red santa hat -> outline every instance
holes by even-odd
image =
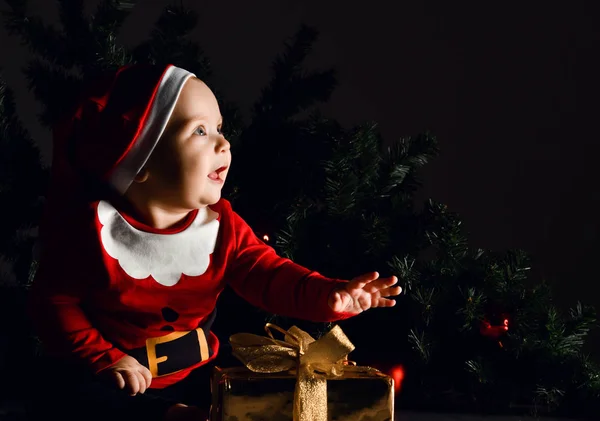
[[[86,92],[78,106],[70,129],[66,147],[72,166],[80,173],[97,181],[108,183],[118,194],[124,194],[131,184],[134,178],[145,165],[161,137],[173,111],[178,98],[186,81],[195,75],[186,70],[171,65],[161,66],[135,64],[120,68],[117,72],[107,77],[96,80]]]

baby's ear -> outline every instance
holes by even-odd
[[[134,178],[133,181],[137,183],[143,183],[148,180],[150,173],[148,169],[149,168],[144,167]]]

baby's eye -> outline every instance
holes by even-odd
[[[223,130],[222,126],[220,126],[217,128],[217,132],[222,135],[223,134]]]
[[[206,134],[205,128],[203,126],[199,126],[195,131],[194,134],[196,134],[200,136],[205,136]]]

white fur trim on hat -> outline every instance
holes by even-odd
[[[184,85],[187,80],[195,75],[188,71],[171,65],[165,72],[161,80],[150,110],[140,134],[127,154],[115,168],[110,177],[109,181],[120,194],[124,194],[131,184],[136,176],[147,162],[163,133]]]

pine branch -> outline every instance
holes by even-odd
[[[81,47],[85,47],[91,37],[90,36],[90,29],[84,17],[83,11],[83,0],[58,0],[59,10],[59,17],[62,24],[64,33],[69,35],[69,40],[72,40]]]
[[[567,358],[575,356],[581,353],[590,329],[596,325],[596,321],[595,310],[591,307],[584,307],[581,303],[577,303],[576,307],[570,310],[570,317],[565,320],[553,305],[547,311],[547,317],[545,325],[545,335],[540,338],[538,345],[547,349],[551,356],[555,358]]]
[[[108,71],[113,71],[122,66],[129,64],[133,62],[132,54],[123,46],[117,42],[117,35],[129,12],[122,10],[119,6],[119,1],[115,0],[103,0],[97,7],[95,11],[90,18],[87,24],[89,28],[87,38],[83,38],[81,43],[74,52],[74,57],[77,58],[77,65],[81,68],[84,78],[94,78],[96,74]],[[87,54],[82,51],[87,49]]]
[[[585,396],[596,400],[600,398],[600,366],[587,355],[582,355],[580,359],[581,369],[582,374],[581,379],[578,385],[578,389],[583,391]]]
[[[471,373],[479,384],[487,384],[493,381],[492,371],[489,364],[480,357],[476,360],[469,360],[465,362],[467,372]]]
[[[3,79],[4,78],[0,78],[0,128],[5,135],[11,124],[16,117],[17,113],[16,106],[13,93],[8,87]]]
[[[272,65],[273,72],[276,76],[276,80],[280,80],[284,83],[294,74],[301,70],[304,61],[312,49],[314,44],[318,38],[318,31],[313,27],[303,24],[292,38],[284,44],[285,48],[283,54],[277,56]],[[277,79],[278,75],[282,79]]]
[[[423,363],[427,364],[430,359],[430,353],[431,343],[428,337],[424,331],[410,329],[408,339],[414,351],[417,352]]]
[[[76,77],[61,69],[45,63],[38,59],[33,59],[23,71],[28,81],[28,88],[33,91],[35,97],[45,105],[39,116],[40,121],[43,125],[51,127],[63,114],[73,106],[79,92],[80,84],[80,80]]]
[[[403,137],[388,147],[382,161],[382,173],[385,178],[384,185],[382,191],[386,197],[401,189],[405,192],[414,192],[418,188],[420,184],[416,175],[418,170],[432,159],[437,156],[439,152],[436,138],[427,132],[415,137]]]
[[[523,305],[517,310],[513,310],[518,330],[511,329],[511,335],[519,335],[519,340],[514,343],[517,352],[524,351],[534,352],[538,347],[540,337],[545,337],[542,333],[547,316],[548,309],[552,304],[552,300],[550,288],[545,282],[539,282],[527,290],[527,295],[522,301]],[[514,298],[510,297],[508,299],[512,302]],[[492,289],[497,291],[497,288]]]
[[[461,328],[464,331],[468,330],[474,327],[476,323],[480,322],[484,316],[484,306],[487,302],[487,298],[483,292],[479,291],[475,288],[472,287],[467,289],[465,293],[461,292],[464,298],[464,306],[458,309],[457,313],[463,317],[464,322]]]
[[[317,205],[307,197],[301,196],[290,207],[288,213],[285,227],[277,232],[276,237],[276,246],[281,255],[293,260],[298,251],[300,230],[302,222],[304,222],[313,214],[317,211]]]
[[[108,71],[115,71],[120,67],[130,64],[134,62],[132,54],[117,42],[117,37],[116,33],[109,29],[99,28],[94,31],[94,41],[90,44],[95,45],[95,52],[86,62],[81,64],[82,74],[85,79],[92,80],[97,74],[101,74]]]
[[[577,302],[575,308],[571,308],[569,312],[570,318],[568,322],[573,335],[582,338],[582,342],[592,328],[597,326],[597,320],[595,310],[592,306],[583,306],[581,302]]]
[[[305,73],[301,71],[303,63],[317,39],[317,31],[310,27],[303,25],[291,40],[285,44],[284,52],[277,56],[272,65],[273,77],[253,107],[254,117],[257,121],[269,120],[284,121],[309,108],[319,102],[324,102],[328,100],[336,85],[336,72],[331,69],[319,72]]]
[[[583,345],[582,337],[577,334],[568,332],[566,324],[555,307],[553,306],[547,311],[547,320],[545,326],[547,337],[543,344],[550,353],[550,355],[556,358],[559,357],[571,356],[577,354]]]
[[[467,240],[462,231],[462,222],[455,213],[449,212],[446,205],[429,200],[423,212],[430,228],[426,230],[425,234],[431,245],[435,247],[438,252],[438,257],[446,264],[449,271],[455,274],[462,260],[469,255],[469,248]]]
[[[421,276],[415,265],[416,259],[410,256],[404,256],[401,260],[398,256],[394,255],[388,263],[388,266],[395,275],[398,276],[400,282],[403,282],[403,293],[407,294],[416,287]]]
[[[391,233],[389,229],[390,221],[386,218],[382,217],[376,212],[372,212],[366,213],[366,209],[361,218],[361,237],[365,246],[363,254],[376,257],[385,254],[392,241]]]
[[[411,298],[420,305],[421,313],[421,319],[425,326],[429,326],[430,323],[433,317],[436,302],[439,297],[438,291],[434,288],[430,288],[422,286],[417,286],[413,291]]]
[[[198,23],[198,16],[194,11],[186,9],[179,5],[168,5],[159,18],[147,41],[142,43],[132,51],[136,61],[162,65],[171,64],[184,68],[203,80],[208,80],[211,75],[210,63],[201,48],[195,43],[189,40],[189,35]]]
[[[0,81],[0,203],[9,204],[3,207],[3,222],[0,226],[0,255],[13,264],[18,283],[27,282],[26,270],[29,265],[33,242],[31,229],[37,225],[41,214],[42,197],[46,189],[48,177],[47,169],[42,168],[39,150],[18,120],[13,95],[4,82]]]
[[[38,54],[44,59],[51,63],[56,63],[60,61],[69,60],[68,47],[69,40],[53,27],[45,25],[39,17],[26,16],[27,4],[26,0],[4,0],[9,5],[10,10],[3,13],[5,27],[10,35],[19,35],[23,44],[27,46],[33,53]]]
[[[565,391],[558,388],[551,387],[549,388],[539,385],[535,391],[535,395],[534,402],[536,406],[540,405],[544,407],[545,411],[550,411],[558,407],[563,398],[565,394]]]
[[[110,69],[114,69],[130,62],[131,58],[124,48],[116,42],[116,34],[127,13],[118,9],[118,0],[104,0],[98,7],[95,14],[87,21],[83,14],[83,1],[79,1],[59,0],[59,14],[66,36],[50,26],[44,25],[40,19],[26,16],[26,8],[24,2],[10,0],[11,11],[6,14],[8,28],[21,36],[22,40],[39,56],[30,62],[24,71],[35,97],[42,102],[44,108],[40,116],[41,123],[46,126],[54,124],[61,115],[72,106],[80,86],[80,77],[92,77],[97,73]]]
[[[378,149],[381,141],[374,124],[366,124],[350,130],[333,147],[332,157],[323,163],[326,178],[324,191],[330,215],[346,219],[354,215],[364,220],[363,215],[368,211],[377,212],[377,204],[372,201],[377,195],[379,175],[379,167],[381,159]],[[378,235],[376,231],[372,231],[368,236],[374,236]],[[386,237],[381,237],[384,241]]]
[[[361,190],[362,201],[367,200],[372,201],[374,194],[379,188],[379,170],[382,160],[379,149],[382,142],[378,132],[376,123],[371,122],[361,125],[354,129],[352,134],[348,156],[352,163],[354,171],[361,178],[361,182],[358,186]]]
[[[79,37],[72,40],[69,48],[74,61],[74,65],[81,69],[82,76],[87,79],[93,79],[97,74],[109,71],[113,71],[122,66],[133,62],[133,58],[128,50],[117,41],[117,36],[122,24],[128,15],[127,11],[121,10],[117,0],[104,0],[99,4],[94,12],[87,21],[77,9],[71,9],[69,0],[62,0],[65,11],[62,21],[65,28],[71,28],[76,33],[80,33]],[[71,36],[71,30],[66,29],[66,33]],[[68,68],[69,63],[65,61],[64,66]]]
[[[340,143],[334,150],[332,159],[324,161],[325,180],[324,189],[324,201],[327,207],[329,215],[337,217],[344,218],[351,214],[356,206],[355,193],[358,182],[356,175],[352,172],[351,162]]]
[[[52,65],[61,66],[65,69],[80,68],[83,74],[89,74],[99,67],[104,69],[118,66],[129,62],[127,55],[122,47],[116,45],[116,34],[128,13],[118,9],[118,0],[105,0],[101,2],[96,11],[89,21],[83,15],[83,0],[59,0],[59,14],[64,33],[44,24],[41,19],[36,17],[26,16],[25,1],[17,0],[10,0],[11,11],[5,13],[5,23],[10,34],[18,34],[30,50]]]
[[[102,28],[104,31],[116,34],[120,29],[129,13],[121,8],[119,0],[102,0],[98,5],[90,19],[91,27],[97,29]]]
[[[280,230],[276,238],[276,246],[281,256],[289,259],[294,261],[295,254],[297,250],[297,243],[295,240],[295,232],[293,223],[290,223],[287,228]]]
[[[255,119],[267,119],[277,121],[284,121],[312,107],[317,103],[327,102],[334,88],[336,79],[334,70],[320,72],[314,72],[310,74],[298,75],[293,75],[284,83],[277,81],[263,89],[262,95],[259,101],[254,108]]]

